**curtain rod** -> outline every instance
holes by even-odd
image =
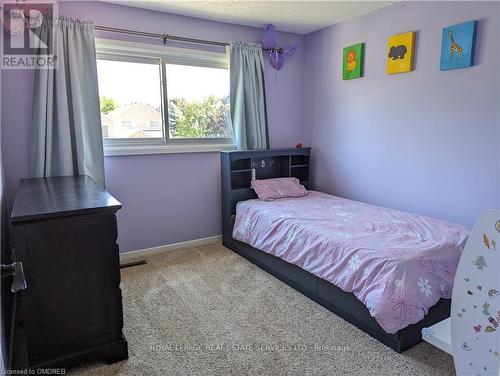
[[[124,34],[133,35],[152,38],[158,38],[163,40],[164,44],[169,40],[190,43],[210,45],[219,46],[224,47],[229,45],[229,43],[216,41],[198,39],[194,38],[183,37],[166,34],[155,33],[124,29],[110,27],[104,26],[99,26],[95,25],[95,30],[107,32],[119,33]]]

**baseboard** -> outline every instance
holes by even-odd
[[[165,252],[181,248],[186,248],[209,245],[217,243],[221,241],[222,237],[221,235],[203,238],[182,242],[159,246],[155,247],[132,251],[120,253],[120,261],[121,263],[130,261]]]

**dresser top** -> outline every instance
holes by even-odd
[[[11,215],[11,222],[16,223],[58,217],[81,214],[105,210],[112,211],[116,211],[121,208],[121,204],[112,196],[92,179],[87,176],[65,176],[67,177],[35,178],[21,179]]]

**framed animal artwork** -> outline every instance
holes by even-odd
[[[474,65],[474,56],[476,33],[477,25],[477,21],[471,21],[459,24],[458,24],[443,28],[442,35],[440,70],[445,70],[469,67]]]
[[[390,74],[406,72],[409,72],[413,70],[414,51],[416,32],[407,32],[389,37],[387,47],[387,73]]]
[[[348,80],[363,77],[363,64],[364,46],[364,42],[343,48],[343,65],[342,76],[343,80]]]

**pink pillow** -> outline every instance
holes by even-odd
[[[254,189],[260,200],[266,201],[270,201],[282,198],[293,197],[304,197],[309,193],[304,186],[300,184],[299,180],[296,178],[275,178],[273,179],[253,180],[251,183],[252,188]]]

